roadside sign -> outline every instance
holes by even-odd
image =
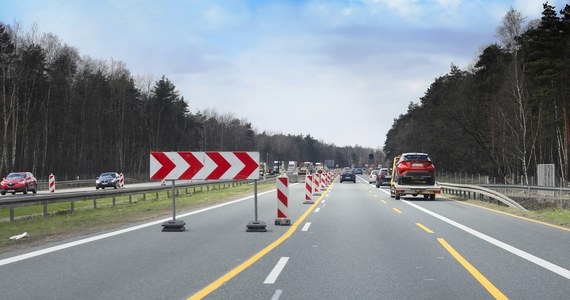
[[[193,179],[214,180],[228,179],[231,180],[244,180],[259,179],[259,152],[247,152],[243,151],[225,152],[209,151],[211,152],[197,152],[182,151],[178,152],[150,152],[150,178],[154,180],[189,180]]]

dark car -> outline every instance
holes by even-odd
[[[354,183],[356,183],[356,178],[355,171],[354,169],[351,169],[347,170],[343,170],[340,177],[340,183],[344,182],[345,181],[351,181]]]
[[[118,173],[114,172],[104,172],[99,175],[96,180],[96,189],[102,188],[103,189],[106,187],[112,187],[116,190],[120,185],[120,176]]]
[[[386,185],[390,185],[391,181],[391,173],[389,169],[387,168],[381,168],[377,174],[376,187],[378,188],[381,186]]]
[[[403,153],[400,157],[395,167],[395,179],[398,184],[426,184],[431,185],[435,184],[435,167],[427,153]]]
[[[37,181],[33,174],[29,172],[11,172],[7,177],[2,179],[0,183],[0,194],[5,195],[6,193],[10,193],[14,194],[17,192],[21,192],[26,195],[31,190],[35,195],[37,192]]]

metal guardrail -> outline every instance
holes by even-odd
[[[523,191],[527,191],[527,193],[530,191],[536,192],[545,191],[563,194],[563,193],[570,194],[570,188],[556,187],[537,186],[521,185],[515,185],[495,184],[480,184],[480,186],[495,189],[514,190]]]
[[[68,189],[72,188],[91,187],[95,187],[95,183],[96,179],[83,179],[81,180],[56,181],[56,189]],[[38,190],[48,190],[49,186],[48,181],[38,181]],[[125,184],[130,184],[141,183],[141,181],[131,178],[125,178]]]
[[[440,187],[441,186],[444,193],[454,195],[458,195],[465,198],[470,198],[477,199],[478,196],[485,196],[498,201],[510,207],[513,207],[523,211],[527,211],[525,208],[515,201],[507,196],[503,194],[488,188],[481,186],[477,185],[463,184],[443,183],[439,182]]]
[[[146,193],[158,192],[165,190],[168,192],[173,189],[171,184],[165,185],[148,187],[129,187],[122,189],[111,189],[87,191],[43,194],[16,197],[6,196],[0,197],[0,209],[10,209],[10,222],[15,220],[14,209],[20,207],[38,205],[43,205],[43,215],[47,217],[48,213],[47,208],[48,204],[70,202],[70,211],[74,210],[74,201],[93,200],[93,207],[96,208],[98,199],[107,198],[112,198],[115,205],[115,197],[129,195],[129,203],[132,203],[132,195],[141,194],[145,197]],[[177,196],[180,189],[185,189],[188,194],[188,188],[193,188],[196,193],[196,188],[200,187],[202,192],[204,186],[218,186],[219,190],[227,185],[234,186],[237,184],[249,184],[254,182],[254,180],[239,181],[225,180],[220,181],[186,182],[178,182],[175,187]],[[259,183],[274,180],[276,176],[267,176],[265,179],[257,180]],[[87,186],[92,186],[94,181],[88,181],[91,183]]]

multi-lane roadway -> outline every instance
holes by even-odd
[[[293,226],[276,226],[276,191],[258,194],[259,218],[267,223],[268,232],[246,232],[246,225],[254,216],[253,198],[241,199],[220,205],[190,212],[179,212],[178,218],[186,222],[186,232],[161,232],[161,223],[170,217],[150,223],[138,224],[116,230],[17,252],[0,254],[0,299],[185,299],[189,298],[224,299],[476,299],[502,298],[523,299],[568,299],[570,292],[570,229],[543,224],[439,197],[434,201],[417,198],[392,199],[387,189],[379,189],[367,183],[367,178],[359,177],[356,184],[336,180],[313,205],[304,204],[304,184],[291,184],[289,191],[289,216]]]

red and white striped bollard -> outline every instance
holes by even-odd
[[[55,193],[55,177],[52,173],[51,175],[50,173],[48,183],[49,192],[51,193]]]
[[[280,176],[276,178],[277,192],[277,219],[275,219],[275,225],[283,225],[288,226],[292,224],[288,216],[289,211],[288,210],[289,186],[289,180],[287,176]]]
[[[121,190],[123,187],[124,189],[124,177],[123,173],[120,173],[119,176],[120,176],[119,181]]]
[[[313,196],[320,196],[320,184],[319,173],[315,173],[313,176]]]
[[[312,204],[315,202],[312,200],[313,190],[313,175],[309,174],[305,176],[305,201],[302,203],[307,204]]]

